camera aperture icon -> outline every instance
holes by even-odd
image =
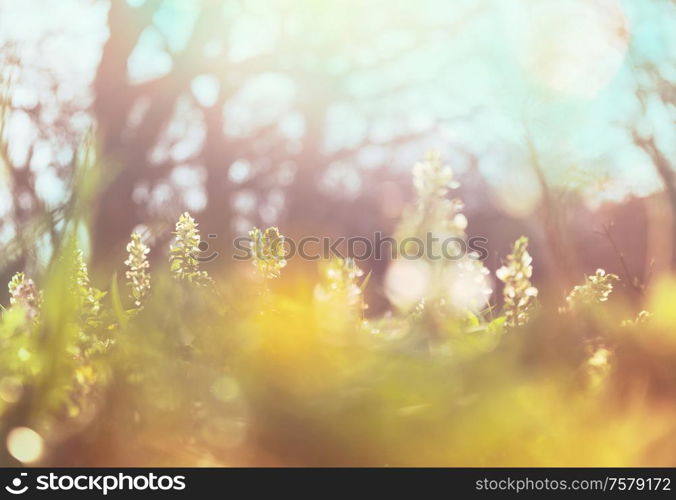
[[[28,489],[27,485],[22,486],[22,477],[28,476],[26,472],[20,473],[20,477],[17,477],[12,480],[12,486],[5,486],[5,488],[8,492],[16,495],[25,493]]]
[[[203,239],[199,244],[198,249],[201,255],[196,255],[195,258],[197,261],[206,263],[210,262],[214,260],[219,256],[219,252],[215,251],[208,255],[203,254],[209,250],[209,243]],[[216,234],[208,234],[208,239],[214,239],[219,236]]]

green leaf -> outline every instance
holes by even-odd
[[[117,273],[115,272],[112,277],[111,284],[111,299],[115,315],[119,323],[122,328],[126,328],[128,323],[128,317],[126,312],[123,307],[119,292],[117,277]]]
[[[468,326],[471,327],[479,327],[480,325],[480,321],[478,317],[473,313],[468,311],[467,316]]]
[[[363,292],[366,288],[371,277],[372,273],[372,271],[368,271],[370,272],[366,275],[361,284],[359,287],[360,291]]]
[[[491,321],[488,326],[488,329],[490,332],[499,334],[503,332],[506,319],[506,317],[504,316],[500,316]]]

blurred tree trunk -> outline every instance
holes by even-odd
[[[632,130],[632,136],[634,143],[644,151],[650,158],[658,174],[662,180],[672,213],[669,239],[671,248],[670,265],[672,271],[676,271],[676,247],[675,243],[676,239],[676,175],[667,157],[662,152],[657,145],[653,137],[642,137],[634,130]]]
[[[562,296],[566,295],[576,281],[577,275],[576,253],[573,245],[570,243],[564,215],[560,206],[547,180],[536,149],[530,138],[526,139],[529,155],[530,164],[536,176],[542,195],[542,222],[544,234],[550,260],[550,268],[552,272],[552,280]]]
[[[206,135],[202,155],[204,166],[206,171],[205,190],[207,199],[205,208],[198,216],[203,238],[209,234],[217,234],[217,241],[208,241],[210,253],[217,250],[221,258],[227,258],[232,251],[231,204],[233,186],[228,177],[229,166],[237,159],[237,152],[231,146],[224,146],[225,140],[224,130],[223,109],[225,98],[225,90],[221,89],[220,97],[214,105],[203,109],[206,129]],[[216,269],[210,272],[214,275],[222,266],[215,265]]]
[[[115,267],[119,265],[125,253],[125,243],[134,227],[142,221],[143,207],[138,207],[133,200],[134,189],[140,180],[158,177],[157,169],[164,174],[173,165],[168,165],[164,171],[159,167],[150,168],[149,155],[173,115],[177,99],[186,89],[202,63],[194,56],[211,33],[206,24],[218,4],[208,1],[200,11],[191,36],[185,48],[173,56],[173,69],[169,74],[146,83],[131,85],[128,80],[127,65],[129,57],[144,29],[151,24],[153,16],[161,1],[149,1],[140,8],[132,8],[125,2],[112,2],[108,18],[110,35],[104,47],[94,84],[95,99],[94,110],[99,132],[102,175],[98,204],[94,207],[92,217],[93,267],[102,279],[107,280]],[[129,113],[140,98],[148,99],[150,103],[139,126],[134,129],[128,127]]]
[[[127,61],[142,32],[150,22],[154,9],[159,2],[153,0],[137,10],[133,9],[125,2],[111,2],[108,18],[109,37],[103,48],[102,55],[93,86],[95,97],[93,108],[99,136],[99,166],[102,170],[100,192],[97,206],[92,207],[91,221],[92,227],[92,250],[95,270],[110,268],[105,262],[121,253],[118,247],[138,221],[138,215],[132,199],[134,185],[145,165],[147,146],[140,138],[133,138],[133,146],[124,135],[129,113],[132,108],[135,96],[127,75]],[[145,134],[156,136],[157,132],[149,132],[152,123],[143,129]]]

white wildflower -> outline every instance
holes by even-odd
[[[10,296],[10,304],[13,306],[19,306],[25,309],[28,318],[32,320],[37,317],[42,298],[40,293],[34,283],[32,279],[27,278],[23,272],[17,272],[12,278],[8,285]]]
[[[528,239],[522,236],[514,244],[512,253],[508,255],[505,264],[496,271],[496,276],[504,283],[503,294],[504,303],[503,308],[506,319],[506,324],[513,327],[525,324],[528,320],[530,310],[534,304],[539,291],[529,282],[532,275],[532,258],[527,250]]]
[[[281,269],[285,267],[287,263],[285,256],[284,237],[279,231],[278,227],[269,227],[263,231],[255,227],[249,233],[251,240],[251,246],[253,257],[253,265],[256,267],[263,277],[267,279],[279,277],[281,273]]]
[[[613,290],[613,283],[619,281],[619,277],[614,274],[608,274],[602,269],[597,269],[594,275],[585,277],[585,282],[581,285],[575,286],[566,299],[569,308],[572,309],[579,306],[603,302],[607,301]]]
[[[130,291],[130,297],[134,302],[137,307],[141,307],[144,300],[150,290],[150,276],[148,272],[149,264],[147,256],[150,250],[141,240],[141,235],[135,232],[131,236],[131,240],[127,245],[128,259],[123,263],[130,268],[125,273]]]
[[[203,286],[213,283],[208,273],[199,269],[199,262],[195,256],[199,251],[200,236],[199,235],[198,225],[188,212],[184,212],[180,217],[176,225],[175,232],[176,238],[174,243],[170,249],[170,269],[174,276],[177,280],[186,281],[196,285]]]

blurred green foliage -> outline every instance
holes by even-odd
[[[530,282],[532,267],[525,237],[518,240],[497,276],[505,283],[502,304],[458,305],[444,280],[466,276],[455,271],[468,262],[435,263],[435,283],[414,307],[396,308],[383,316],[368,316],[363,291],[369,279],[353,260],[323,262],[319,284],[306,277],[285,281],[283,259],[272,242],[283,238],[277,229],[253,230],[254,260],[244,269],[235,267],[227,279],[213,280],[200,266],[195,254],[200,239],[196,223],[188,213],[181,215],[168,256],[154,257],[137,234],[131,237],[125,271],[126,287],[121,287],[116,273],[107,292],[94,288],[73,228],[37,285],[20,273],[9,284],[11,298],[0,323],[0,402],[3,464],[76,465],[218,465],[527,466],[676,465],[676,282],[667,279],[652,290],[645,310],[637,315],[611,293],[619,278],[599,270],[558,303],[536,303],[537,291]],[[418,231],[451,227],[441,212],[451,214],[454,234],[464,234],[459,202],[442,203],[454,180],[433,155],[417,170],[416,185],[420,198],[400,226]],[[488,273],[477,260],[469,266],[481,277]],[[19,440],[13,430],[33,429]]]

